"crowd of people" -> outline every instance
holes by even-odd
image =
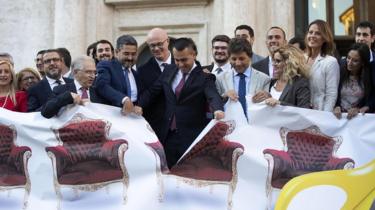
[[[170,49],[170,38],[163,28],[155,28],[149,31],[146,42],[153,56],[142,66],[136,66],[138,45],[137,40],[129,35],[119,36],[114,47],[108,40],[100,40],[88,46],[86,54],[72,60],[69,51],[65,48],[41,50],[36,55],[36,70],[28,67],[15,73],[12,56],[7,53],[0,53],[0,107],[14,111],[23,112],[40,111],[44,117],[49,118],[57,115],[61,108],[69,104],[83,105],[87,101],[120,107],[124,115],[131,113],[143,115],[155,132],[164,147],[169,167],[173,166],[212,118],[219,120],[224,118],[224,103],[229,100],[238,101],[241,105],[243,114],[248,118],[246,96],[250,95],[255,103],[263,102],[269,106],[284,105],[332,112],[337,118],[341,118],[343,112],[348,113],[346,118],[350,119],[361,113],[372,113],[375,109],[375,61],[372,46],[375,38],[374,25],[367,21],[360,22],[355,29],[355,41],[344,58],[335,57],[335,43],[329,25],[324,20],[315,20],[309,24],[308,29],[304,38],[294,37],[288,43],[285,31],[276,25],[268,29],[265,43],[268,50],[268,57],[263,57],[253,52],[252,47],[255,41],[253,29],[247,25],[239,25],[234,31],[233,38],[223,35],[217,35],[212,40],[212,51],[213,63],[203,67],[197,60],[197,46],[191,38],[185,37],[176,39]]]

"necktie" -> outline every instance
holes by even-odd
[[[88,99],[88,95],[87,88],[82,87],[80,88],[82,92],[81,97],[81,99]]]
[[[181,91],[185,83],[185,81],[187,74],[185,73],[183,73],[183,76],[179,82],[175,89],[175,94],[177,99],[179,98]],[[174,113],[170,127],[170,130],[176,130],[177,126],[176,128],[176,117]]]
[[[239,73],[238,76],[240,77],[238,90],[239,102],[241,103],[245,116],[247,117],[247,111],[246,97],[245,99],[246,93],[246,81],[245,79],[246,75],[242,73]]]
[[[128,74],[129,74],[129,69],[127,68],[125,68],[124,72],[126,87],[126,93],[129,98],[131,98],[131,89],[130,82]]]
[[[175,89],[175,94],[177,98],[178,98],[185,83],[185,81],[187,74],[185,73],[183,73],[183,76],[179,82]]]
[[[223,72],[223,69],[219,67],[219,68],[216,69],[217,74],[221,74],[219,73]]]

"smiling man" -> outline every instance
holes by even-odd
[[[41,113],[45,118],[50,118],[56,115],[61,108],[69,104],[74,104],[83,105],[83,103],[87,101],[96,102],[100,102],[100,101],[94,90],[92,88],[93,83],[95,79],[96,71],[95,63],[94,59],[88,56],[81,56],[73,61],[72,66],[72,70],[74,78],[74,82],[63,85],[58,86],[53,89],[53,94],[47,102],[42,108]]]
[[[93,55],[97,62],[104,61],[104,60],[109,61],[113,59],[114,55],[114,48],[112,44],[107,40],[99,40],[96,44],[95,49],[94,47]]]
[[[51,49],[45,51],[43,55],[43,68],[46,75],[42,80],[27,90],[28,96],[28,111],[40,111],[41,107],[46,103],[49,97],[52,93],[53,88],[60,85],[67,83],[71,83],[74,81],[71,79],[62,77],[62,70],[63,66],[62,62],[62,57],[57,49]]]
[[[266,40],[266,45],[269,52],[269,56],[263,59],[258,62],[252,64],[252,67],[270,76],[270,78],[273,78],[273,74],[272,57],[273,51],[274,51],[280,47],[286,45],[287,43],[285,31],[281,28],[277,26],[273,26],[268,30]]]
[[[214,61],[211,65],[205,66],[201,68],[206,69],[210,72],[216,75],[218,75],[226,71],[229,71],[231,68],[229,61],[228,48],[228,46],[230,39],[228,36],[224,35],[216,35],[212,40],[212,54]]]
[[[167,65],[174,64],[174,60],[172,55],[168,48],[170,40],[167,33],[164,29],[160,28],[154,28],[147,34],[147,44],[153,56],[143,65],[139,67],[137,71],[139,78],[141,88],[141,92],[149,89],[152,85],[158,78],[164,70]],[[161,95],[156,99],[155,99],[149,107],[143,109],[143,117],[147,120],[154,131],[159,138],[161,137],[161,121],[163,117],[163,112],[159,111],[165,109],[165,99],[163,95]]]
[[[238,101],[241,103],[245,116],[247,115],[247,105],[245,96],[249,94],[253,95],[260,90],[269,91],[269,87],[270,79],[267,75],[251,67],[252,48],[249,42],[244,39],[240,38],[233,38],[229,44],[229,59],[232,66],[232,70],[228,72],[225,72],[217,77],[216,84],[219,93],[223,99],[228,100]]]

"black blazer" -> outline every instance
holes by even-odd
[[[163,115],[164,115],[162,110],[165,110],[165,99],[164,94],[160,93],[151,103],[149,106],[143,109],[143,115],[155,132],[160,140],[162,126],[160,122],[163,120]],[[138,76],[140,84],[140,95],[144,91],[149,89],[162,73],[158,63],[157,62],[154,57],[151,57],[146,63],[137,69]],[[172,64],[174,64],[174,60],[172,56]]]
[[[98,63],[97,67],[98,75],[95,82],[95,88],[100,97],[109,102],[112,106],[122,107],[122,99],[127,96],[127,91],[123,69],[121,63],[116,59],[109,61],[102,61]],[[135,79],[138,92],[139,96],[139,83],[138,76],[136,71],[132,70],[132,75],[133,73]]]
[[[262,72],[269,76],[269,56],[267,56],[267,57],[257,62],[252,64],[252,67],[257,70]]]
[[[58,113],[61,108],[69,104],[73,104],[74,102],[72,97],[70,93],[73,92],[73,93],[77,93],[76,87],[74,83],[69,83],[64,85],[58,86],[53,89],[53,93],[48,100],[41,110],[41,115],[45,117],[46,118],[50,118],[54,116]],[[97,95],[94,88],[90,87],[89,91],[90,95],[90,101],[93,102],[97,103],[101,103],[103,101]]]
[[[52,94],[52,91],[47,79],[44,77],[41,81],[31,87],[27,90],[28,98],[28,112],[36,111],[40,111],[43,105],[47,102],[49,98]],[[65,83],[73,83],[74,79],[64,78]]]
[[[170,65],[166,67],[159,78],[149,90],[143,92],[140,97],[139,104],[142,108],[148,106],[160,93],[164,94],[166,107],[163,113],[163,119],[160,123],[162,124],[161,137],[160,141],[164,142],[168,133],[173,117],[175,114],[177,128],[183,138],[180,140],[186,144],[191,144],[207,124],[208,120],[206,117],[206,105],[208,101],[214,111],[219,110],[223,110],[223,104],[221,98],[216,89],[215,82],[215,75],[204,73],[200,65],[197,63],[197,67],[192,70],[187,79],[184,86],[181,91],[179,98],[176,97],[172,86],[173,81],[178,71],[179,71],[176,65]]]
[[[202,66],[202,69],[206,69],[211,72],[212,72],[214,65],[214,63],[209,64],[211,65]]]
[[[279,99],[281,105],[292,106],[303,108],[310,108],[311,106],[311,101],[310,103],[311,98],[310,93],[309,80],[301,76],[295,76],[292,83],[289,83],[285,86]],[[272,87],[275,84],[276,80],[271,80],[270,91]]]

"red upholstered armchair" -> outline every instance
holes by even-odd
[[[331,137],[323,134],[317,126],[311,126],[301,130],[290,130],[284,127],[280,128],[280,135],[284,146],[284,150],[265,149],[263,152],[268,163],[268,176],[266,186],[266,191],[271,203],[272,201],[272,189],[274,188],[281,189],[288,181],[297,176],[313,172],[340,169],[348,169],[354,167],[354,161],[349,158],[339,158],[334,156],[342,142],[342,137]]]
[[[58,207],[59,209],[62,196],[60,189],[63,186],[73,188],[76,192],[77,190],[94,191],[111,183],[118,182],[122,182],[124,187],[123,194],[124,204],[126,201],[126,190],[128,186],[128,174],[124,164],[124,155],[128,146],[127,141],[122,139],[116,140],[108,140],[108,135],[111,124],[103,120],[85,119],[83,115],[78,114],[70,121],[62,127],[58,129],[52,129],[54,132],[60,144],[59,146],[45,148],[52,161],[55,191],[58,196]]]
[[[154,153],[158,163],[156,167],[158,183],[160,187],[159,201],[163,201],[163,187],[162,174],[165,175],[174,176],[186,183],[195,185],[200,187],[203,186],[218,184],[224,184],[229,186],[228,199],[228,209],[232,209],[232,196],[235,190],[237,182],[237,161],[244,151],[244,147],[239,143],[227,141],[224,137],[234,130],[234,122],[217,122],[214,126],[179,162],[169,170],[167,166],[163,147],[160,142],[146,143]]]
[[[17,137],[16,128],[12,125],[6,125],[0,124],[0,191],[10,190],[20,188],[24,188],[25,192],[23,204],[23,209],[27,208],[28,197],[31,189],[31,185],[27,167],[28,165],[28,160],[31,156],[31,148],[24,146],[16,146],[15,142]]]

